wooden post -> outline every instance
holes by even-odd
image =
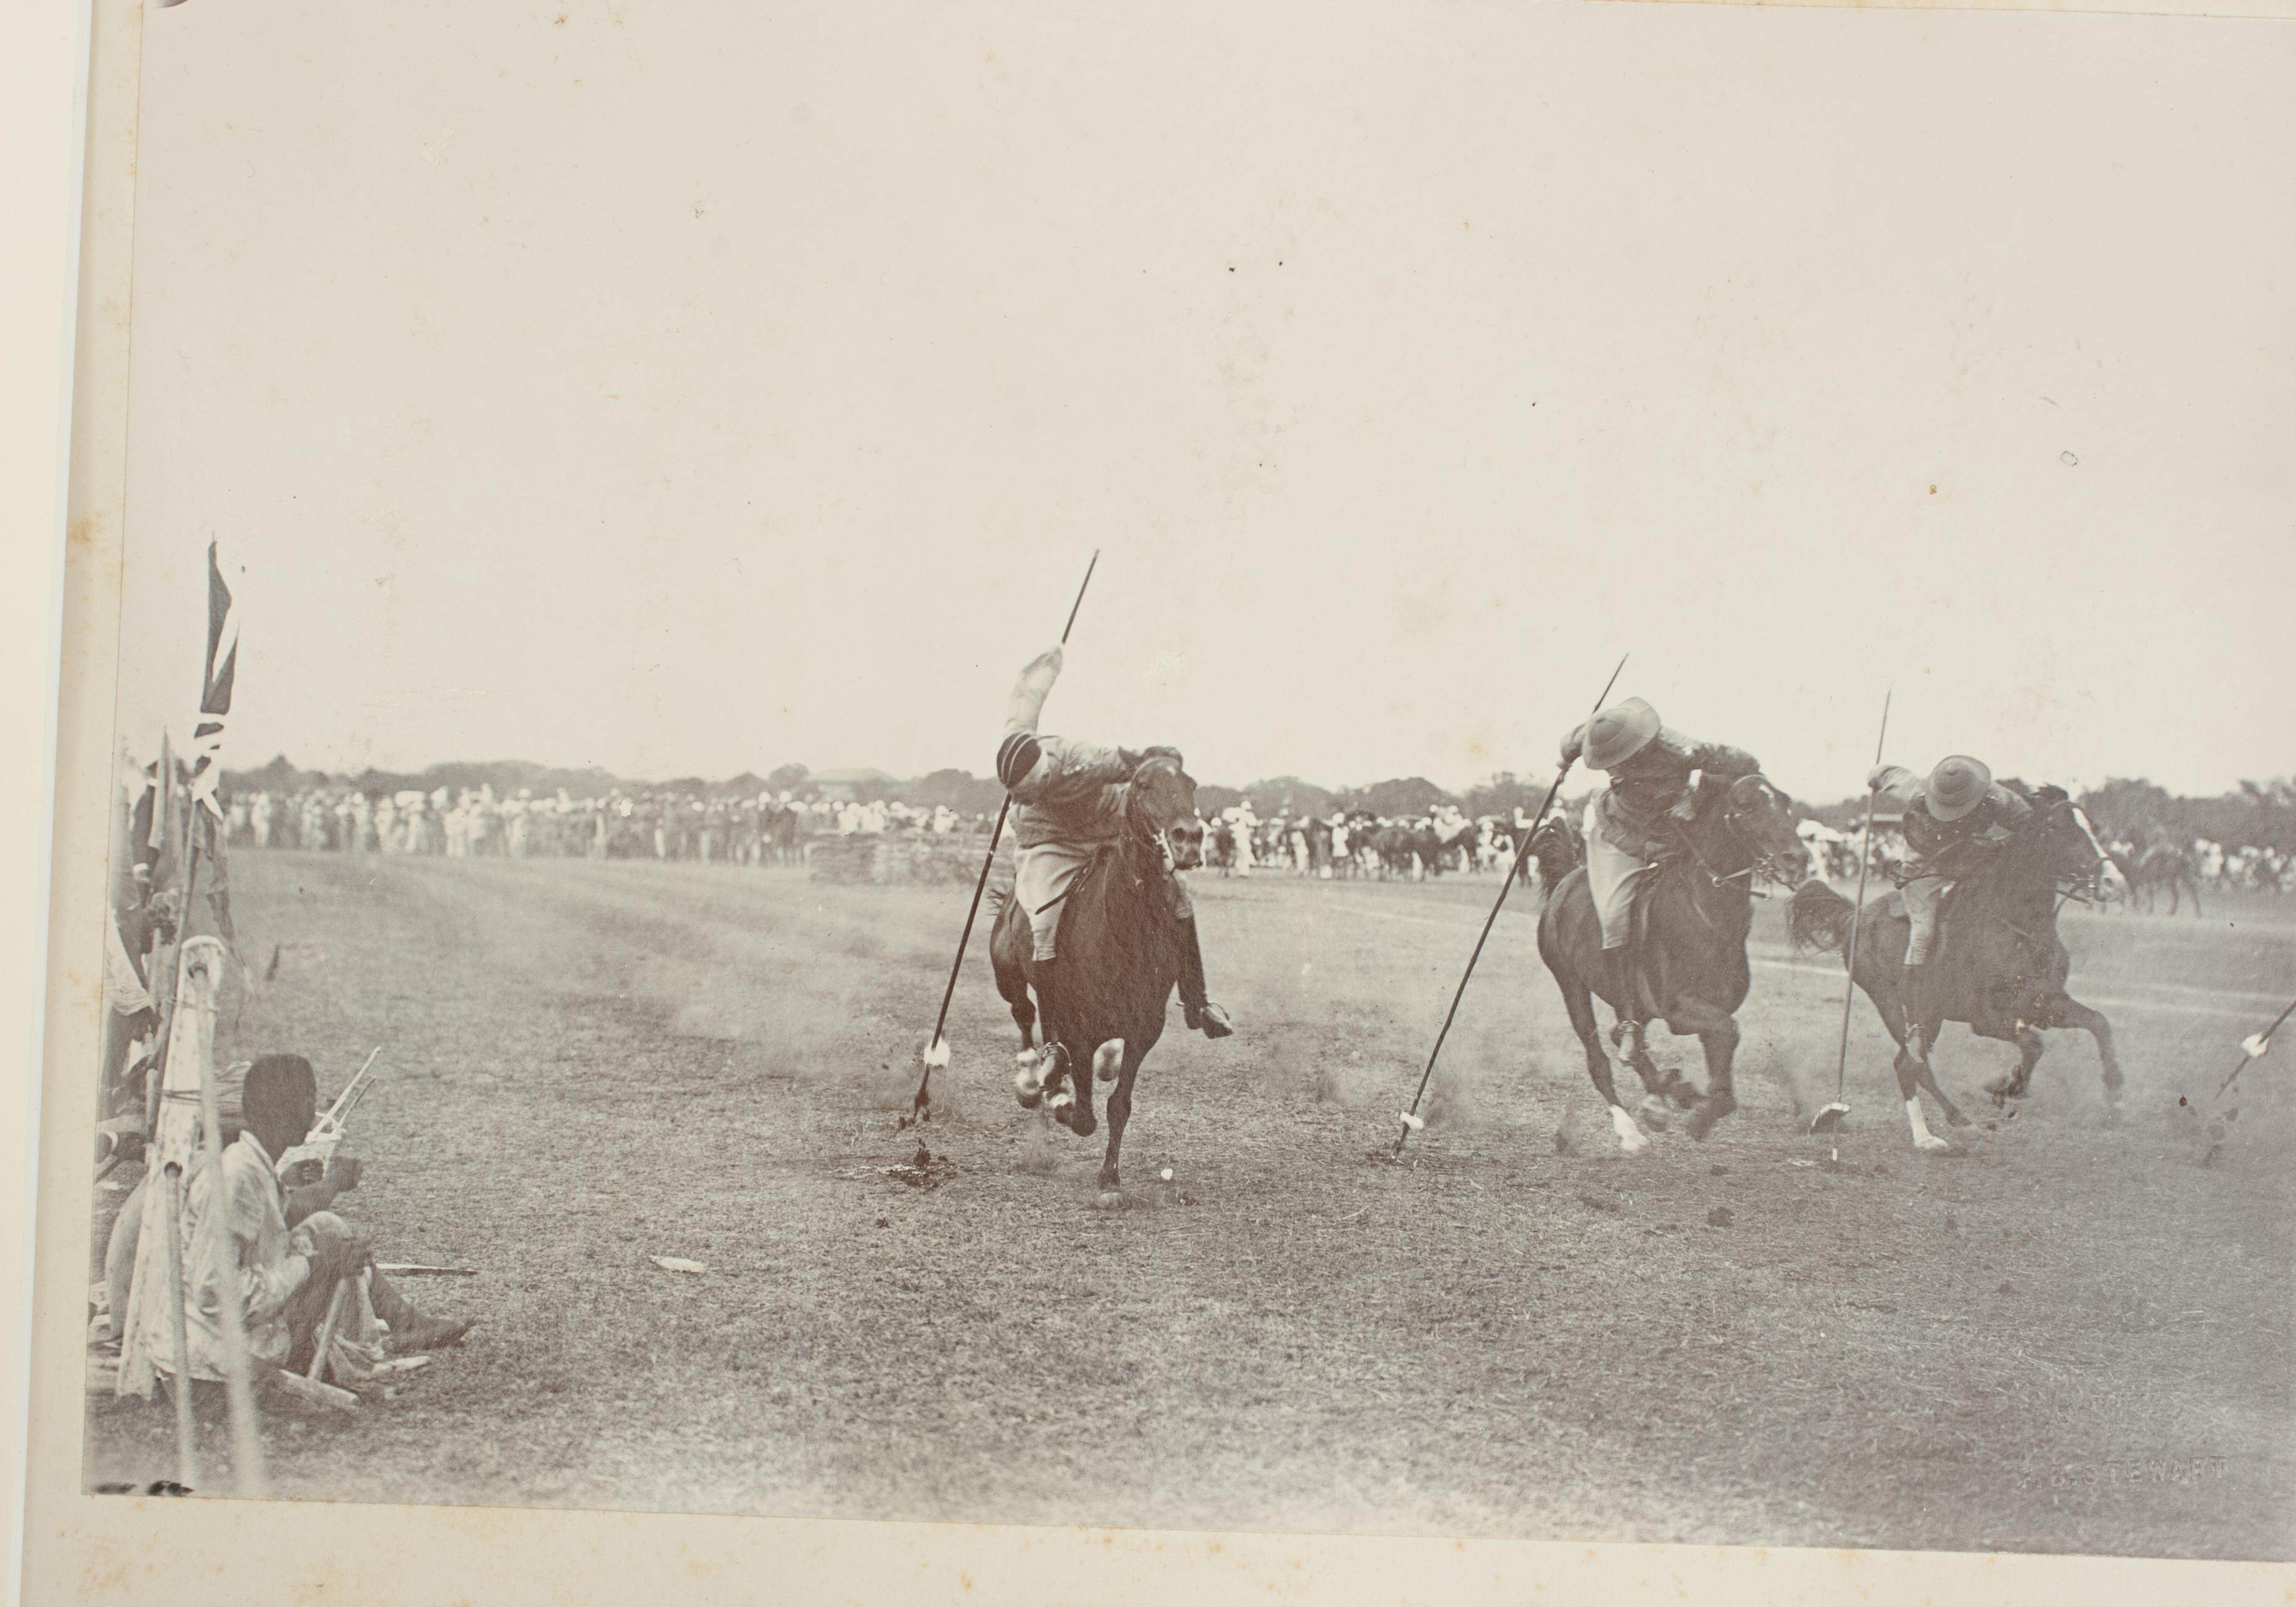
[[[195,998],[178,1004],[199,1015],[193,1035],[203,1131],[217,1196],[201,1221],[203,1243],[193,1247],[195,1255],[204,1255],[202,1268],[214,1271],[221,1286],[218,1312],[238,1487],[240,1495],[258,1498],[264,1493],[265,1478],[243,1314],[235,1297],[235,1250],[231,1242],[222,1174],[224,1147],[211,1062],[214,1021],[226,951],[220,939],[204,935],[186,941],[183,947],[186,980],[194,963],[201,969]]]
[[[167,1264],[172,1297],[170,1307],[175,1376],[171,1385],[176,1431],[179,1482],[187,1488],[197,1489],[196,1431],[193,1408],[193,1383],[190,1367],[181,1232],[184,1206],[184,1175],[181,1168],[170,1162],[160,1182],[163,1193]],[[119,1314],[123,1324],[127,1312]]]

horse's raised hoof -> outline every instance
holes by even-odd
[[[1017,1100],[1022,1109],[1035,1110],[1042,1101],[1045,1090],[1037,1075],[1038,1062],[1034,1054],[1024,1052],[1019,1058],[1021,1062],[1013,1079]]]
[[[1716,1123],[1736,1109],[1736,1103],[1733,1095],[1726,1091],[1710,1095],[1691,1116],[1688,1127],[1689,1135],[1695,1140],[1703,1142]]]
[[[1079,1136],[1088,1136],[1096,1130],[1096,1119],[1086,1106],[1070,1097],[1056,1096],[1053,1107],[1054,1119]]]
[[[1640,1123],[1655,1131],[1665,1131],[1669,1107],[1666,1100],[1656,1094],[1647,1094],[1638,1104],[1636,1115]]]
[[[1648,1147],[1648,1141],[1632,1117],[1621,1107],[1613,1104],[1610,1107],[1611,1118],[1623,1153],[1629,1154],[1640,1153]]]
[[[1116,1038],[1101,1044],[1094,1052],[1093,1063],[1096,1079],[1103,1083],[1114,1082],[1119,1073],[1127,1047],[1123,1039]]]

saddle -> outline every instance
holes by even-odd
[[[1638,1021],[1655,1020],[1663,1015],[1664,979],[1654,972],[1653,961],[1660,954],[1652,940],[1651,916],[1653,891],[1662,878],[1676,873],[1680,859],[1672,857],[1655,862],[1650,872],[1635,879],[1629,892],[1628,954],[1631,958],[1630,984],[1634,994],[1626,1014]]]
[[[1954,932],[1957,923],[1955,918],[1960,906],[1966,883],[1964,879],[1950,880],[1939,901],[1936,929],[1931,939],[1931,958],[1932,963],[1940,962],[1958,947],[1954,940]]]
[[[1939,902],[1935,930],[1932,935],[1929,960],[1932,965],[1939,962],[1956,947],[1952,935],[1956,923],[1953,918],[1961,902],[1965,885],[1965,879],[1950,879],[1948,887]],[[1896,895],[1898,901],[1897,918],[1911,922],[1905,909],[1902,885]]]

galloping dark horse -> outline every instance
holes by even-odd
[[[1965,1021],[1975,1035],[2016,1044],[2018,1066],[1986,1087],[1997,1104],[2024,1094],[2045,1045],[2037,1029],[2086,1029],[2097,1043],[2108,1100],[2116,1100],[2122,1080],[2107,1019],[2065,992],[2070,958],[2055,929],[2062,896],[2080,891],[2094,896],[2105,857],[2082,811],[2059,788],[2042,787],[2025,791],[2033,813],[1985,873],[1961,881],[1940,913],[1938,943],[1925,966],[1920,1021],[1909,1021],[1905,955],[1911,930],[1898,893],[1869,906],[1858,922],[1855,982],[1867,995],[1898,1048],[1893,1063],[1916,1148],[1939,1152],[1953,1147],[1926,1127],[1918,1093],[1925,1088],[1942,1108],[1949,1126],[1967,1126],[1967,1119],[1936,1085],[1927,1054],[1916,1054],[1907,1043],[1910,1027],[1920,1027],[1923,1044],[1933,1045],[1945,1021]],[[1854,914],[1852,904],[1819,882],[1798,890],[1789,909],[1790,930],[1796,947],[1845,948]]]
[[[996,984],[1022,1034],[1022,1070],[1016,1081],[1024,1107],[1049,1097],[1052,1115],[1080,1136],[1096,1130],[1087,1063],[1101,1081],[1115,1083],[1107,1098],[1109,1136],[1099,1180],[1103,1205],[1118,1203],[1119,1152],[1138,1068],[1160,1037],[1182,963],[1164,861],[1181,870],[1199,864],[1202,832],[1185,829],[1195,820],[1195,783],[1171,759],[1155,757],[1142,763],[1128,786],[1123,836],[1103,848],[1070,893],[1061,917],[1059,1019],[1043,1021],[1046,1053],[1037,1054],[1037,1008],[1029,993],[1034,948],[1028,917],[1014,900],[1004,905],[991,931],[990,951]]]
[[[1370,840],[1379,856],[1384,875],[1409,877],[1415,860],[1423,877],[1439,876],[1442,872],[1442,840],[1431,829],[1396,825],[1379,829]]]
[[[1756,774],[1728,783],[1703,778],[1693,791],[1691,821],[1677,824],[1678,847],[1645,875],[1636,919],[1647,1001],[1673,1033],[1700,1037],[1710,1077],[1702,1101],[1677,1071],[1657,1068],[1637,1036],[1626,1057],[1644,1084],[1644,1119],[1660,1127],[1669,1103],[1693,1111],[1688,1131],[1702,1140],[1715,1122],[1735,1108],[1731,1070],[1739,1032],[1733,1017],[1750,990],[1746,941],[1751,920],[1751,880],[1761,874],[1793,888],[1808,874],[1808,854],[1795,832],[1792,805],[1767,779]],[[1601,931],[1583,867],[1559,873],[1572,859],[1568,826],[1551,820],[1535,833],[1532,846],[1548,896],[1538,923],[1538,949],[1561,991],[1573,1027],[1585,1046],[1591,1079],[1606,1103],[1623,1151],[1638,1152],[1648,1142],[1618,1097],[1592,1002],[1596,992],[1617,1009],[1601,954]]]

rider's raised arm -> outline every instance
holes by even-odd
[[[1902,810],[1924,797],[1925,779],[1902,766],[1879,765],[1868,775],[1869,787],[1881,799],[1895,803]]]
[[[1026,805],[1058,807],[1091,801],[1103,789],[1128,780],[1133,767],[1119,750],[1059,736],[1032,737],[1026,747],[1035,757],[1023,771],[1018,763],[1028,752],[1014,754],[1011,761],[1000,760],[1000,776],[1015,801]]]

